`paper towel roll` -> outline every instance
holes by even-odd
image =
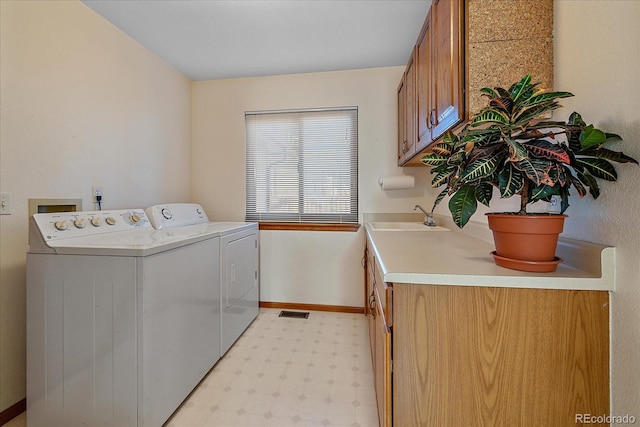
[[[400,176],[394,176],[379,178],[378,181],[379,184],[383,190],[409,189],[415,187],[415,177],[410,175],[404,175]]]

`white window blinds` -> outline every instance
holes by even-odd
[[[247,146],[246,159],[246,220],[251,221],[315,223],[358,223],[357,159],[358,151],[357,107],[331,109],[269,112],[245,112]]]

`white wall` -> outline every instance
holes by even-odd
[[[102,184],[104,192],[104,208],[146,207],[155,203],[190,200],[190,81],[168,66],[83,4],[75,1],[13,1],[1,0],[0,4],[1,28],[0,149],[0,191],[13,193],[13,214],[0,216],[0,411],[25,398],[25,267],[28,244],[28,198],[82,197],[84,210],[94,209],[91,197],[91,185]]]
[[[587,123],[592,123],[607,131],[620,134],[625,142],[615,144],[615,148],[640,160],[640,57],[640,1],[577,1],[555,0],[555,88],[575,93],[575,97],[563,100],[564,109],[558,113],[563,119],[573,111],[579,111]],[[620,415],[629,414],[640,420],[640,226],[638,219],[640,211],[640,167],[633,165],[616,165],[619,177],[616,183],[602,182],[600,199],[571,197],[564,236],[616,246],[616,291],[612,294],[611,315],[612,377],[612,414]]]
[[[419,203],[429,207],[433,200],[426,197],[427,169],[420,167],[403,170],[396,165],[396,92],[404,67],[386,68],[201,82],[193,83],[193,158],[192,181],[194,201],[202,204],[210,218],[217,220],[243,220],[245,211],[245,140],[244,111],[346,106],[358,106],[359,120],[359,212],[410,212],[414,204]],[[268,301],[325,304],[363,307],[363,274],[360,265],[364,240],[363,229],[356,233],[342,232],[261,231],[261,300]],[[382,191],[376,182],[378,177],[405,173],[418,176],[417,188],[409,190]]]

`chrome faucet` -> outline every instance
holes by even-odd
[[[430,227],[435,227],[436,225],[435,221],[433,217],[432,213],[427,212],[426,210],[419,205],[415,205],[413,209],[414,211],[418,209],[420,209],[425,215],[424,221],[423,224]]]

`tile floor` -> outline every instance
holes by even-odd
[[[166,427],[181,427],[322,426],[374,427],[378,425],[366,316],[362,315],[311,311],[308,319],[282,318],[278,309],[261,309],[259,316],[214,368],[168,422]],[[24,427],[26,418],[23,414],[4,427]]]

